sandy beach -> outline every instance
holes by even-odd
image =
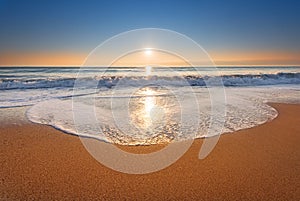
[[[0,133],[0,200],[88,200],[92,199],[105,200],[300,200],[300,151],[299,147],[300,139],[300,105],[284,104],[270,104],[279,111],[278,117],[272,121],[254,128],[243,130],[230,134],[222,135],[217,145],[211,154],[203,160],[197,159],[202,140],[195,140],[192,146],[182,158],[167,168],[158,172],[144,175],[130,175],[114,171],[104,166],[98,162],[86,151],[78,137],[66,134],[51,127],[29,123],[20,125],[1,124]],[[147,151],[156,150],[158,146],[121,147],[123,149],[133,150],[141,153]]]

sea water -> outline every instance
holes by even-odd
[[[7,113],[7,108],[25,108],[27,117],[31,122],[50,125],[67,133],[95,138],[112,143],[132,145],[143,144],[154,144],[186,139],[207,137],[208,130],[211,124],[212,106],[212,97],[209,91],[209,87],[216,87],[224,89],[225,118],[222,122],[222,133],[227,133],[242,129],[249,128],[262,124],[273,119],[277,116],[277,111],[265,103],[269,102],[300,103],[300,67],[220,67],[216,69],[202,67],[196,68],[178,67],[174,68],[162,67],[152,68],[151,74],[146,74],[144,68],[122,67],[113,67],[109,68],[97,67],[84,68],[70,67],[2,67],[0,71],[0,107],[5,109],[1,109],[1,120],[6,119],[18,119],[19,112],[12,118],[12,113]],[[222,80],[222,86],[207,86],[206,80],[216,75],[215,70],[219,71],[217,77]],[[82,87],[74,89],[75,84]],[[77,77],[80,72],[80,79]]]

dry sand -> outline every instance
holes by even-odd
[[[198,153],[201,146],[202,140],[197,140],[183,157],[175,163],[167,168],[158,172],[144,175],[132,175],[116,172],[100,164],[86,151],[78,137],[65,134],[48,126],[30,124],[18,125],[5,125],[0,128],[0,200],[32,199],[49,200],[106,199],[137,200],[300,200],[300,105],[272,104],[279,112],[279,116],[273,121],[257,127],[236,132],[232,134],[222,135],[217,145],[211,154],[203,160],[198,160]],[[143,152],[158,148],[154,146],[134,147],[134,152]]]

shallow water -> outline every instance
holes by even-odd
[[[199,68],[200,73],[191,68],[156,68],[150,76],[145,76],[145,69],[139,68],[112,68],[106,71],[96,68],[84,69],[81,73],[80,79],[76,79],[79,68],[0,68],[0,107],[8,109],[1,109],[1,122],[10,121],[19,123],[26,110],[26,117],[32,122],[50,125],[66,132],[78,135],[92,137],[108,142],[133,145],[142,144],[155,144],[210,136],[256,126],[276,118],[277,111],[265,103],[268,102],[300,103],[300,67],[265,67],[249,68],[225,67],[220,69],[218,77],[212,77],[210,68]],[[224,86],[206,86],[209,80],[216,78],[223,81]],[[210,91],[215,89],[218,93],[214,94]],[[77,84],[75,91],[73,84]]]
[[[208,137],[207,133],[211,122],[211,104],[209,95],[206,88],[198,88],[194,89],[198,102],[198,106],[190,104],[193,97],[184,93],[184,88],[173,89],[173,92],[177,90],[176,94],[181,94],[183,101],[179,104],[174,95],[163,89],[149,88],[145,88],[137,92],[136,97],[125,96],[108,98],[108,93],[104,97],[98,96],[90,103],[91,97],[84,97],[75,100],[76,108],[72,107],[72,100],[60,100],[56,99],[39,103],[30,108],[27,113],[27,117],[33,122],[51,125],[64,131],[85,136],[94,137],[106,141],[121,144],[127,144],[131,145],[164,143],[174,140],[182,140],[194,138]],[[219,126],[223,129],[222,133],[231,132],[242,129],[253,127],[274,119],[277,115],[277,111],[273,108],[266,104],[266,102],[276,102],[299,103],[300,89],[291,89],[282,87],[281,89],[275,88],[226,88],[226,115],[224,125],[221,121]]]

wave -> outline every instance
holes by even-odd
[[[111,76],[89,77],[77,79],[77,78],[40,78],[28,78],[8,77],[4,78],[0,77],[0,90],[25,89],[57,88],[72,88],[76,82],[80,86],[93,86],[96,81],[98,87],[102,87],[111,88],[122,83],[122,86],[136,86],[145,85],[148,83],[169,86],[206,86],[206,81],[212,78],[221,78],[223,82],[224,86],[255,86],[268,85],[291,84],[300,84],[300,73],[281,73],[283,72],[275,74],[247,74],[243,75],[239,74],[233,75],[224,75],[215,77],[207,76],[190,75],[182,76],[152,76],[148,77],[142,76]]]

